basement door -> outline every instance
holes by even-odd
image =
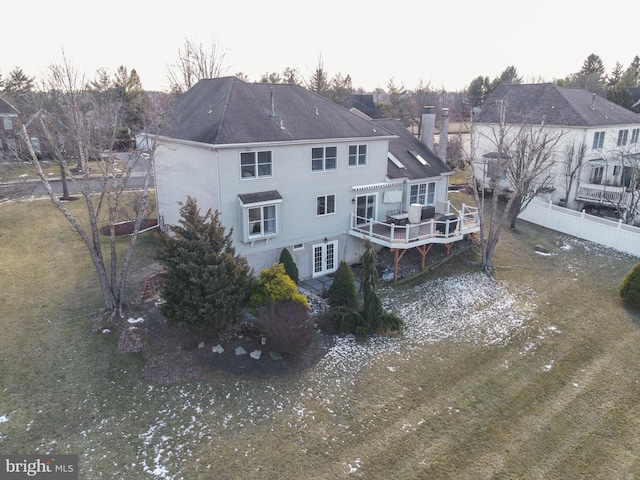
[[[335,241],[313,245],[313,277],[323,276],[336,271],[337,269],[337,259],[336,257],[338,249],[338,240]]]

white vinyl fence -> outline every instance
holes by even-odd
[[[518,217],[523,220],[557,231],[613,248],[620,251],[640,257],[640,228],[624,224],[622,220],[614,221],[572,210],[545,202],[535,198]]]

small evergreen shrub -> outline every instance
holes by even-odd
[[[622,299],[629,305],[640,309],[640,263],[636,263],[627,274],[623,280],[619,288],[619,293]]]
[[[299,274],[297,266],[291,254],[288,249],[284,248],[281,252],[280,256],[279,261],[284,267],[285,271],[294,282],[298,285],[299,279]]]
[[[294,359],[299,359],[309,347],[313,340],[314,328],[307,308],[299,302],[284,301],[262,306],[259,310],[258,317],[261,329],[267,338],[267,348]]]
[[[296,284],[286,273],[283,264],[274,264],[268,269],[263,269],[257,282],[253,288],[250,297],[249,304],[254,310],[263,305],[274,304],[280,302],[286,302],[299,303],[309,310],[309,306],[306,297],[298,292]]]
[[[346,334],[351,333],[356,334],[357,331],[363,329],[365,322],[361,314],[355,310],[344,306],[340,306],[333,309],[331,314],[336,328],[339,333]]]
[[[357,294],[353,272],[347,262],[341,261],[336,272],[332,283],[327,292],[327,298],[333,307],[343,306],[350,308],[356,308],[357,304]]]

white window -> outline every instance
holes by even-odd
[[[629,143],[633,144],[638,143],[639,138],[640,134],[640,129],[633,129],[632,132],[631,138],[631,142]]]
[[[257,240],[264,239],[269,240],[269,238],[279,234],[279,204],[282,203],[282,198],[276,190],[272,191],[259,192],[239,195],[240,204],[242,208],[243,228],[243,241],[252,243]]]
[[[372,219],[376,220],[376,214],[377,194],[372,194],[368,195],[361,195],[356,197],[356,219],[358,225],[362,225],[368,223],[368,221]]]
[[[410,191],[410,204],[433,205],[435,204],[435,182],[431,182],[427,183],[417,184],[411,186]]]
[[[602,132],[595,132],[594,135],[593,145],[592,148],[595,149],[601,149],[603,148],[605,132],[601,131]]]
[[[312,171],[317,172],[337,169],[337,147],[318,147],[312,148]]]
[[[351,168],[351,166],[365,166],[367,163],[367,145],[349,145],[349,153],[348,164]]]
[[[250,239],[258,237],[272,236],[277,234],[276,219],[276,205],[264,205],[264,206],[249,208],[248,211],[248,230]]]
[[[257,152],[241,152],[241,175],[242,179],[251,179],[268,177],[272,176],[272,151],[261,151]]]
[[[626,145],[628,137],[628,130],[620,130],[618,135],[617,146],[622,146]]]
[[[11,130],[13,129],[13,125],[12,120],[10,117],[3,117],[3,125],[5,130]]]
[[[335,194],[330,195],[317,196],[316,207],[316,215],[319,216],[333,214],[335,213]]]
[[[320,244],[313,245],[313,276],[315,277],[324,275],[335,272],[337,269],[337,260],[336,256],[338,249],[338,241],[333,241]]]

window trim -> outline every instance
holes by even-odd
[[[242,181],[266,178],[273,178],[273,152],[270,150],[260,150],[258,151],[252,151],[240,152],[240,177]],[[269,175],[260,175],[260,154],[264,154],[269,153]],[[253,155],[253,161],[251,164],[254,174],[250,176],[244,176],[244,167],[248,167],[250,164],[243,164],[243,157],[247,157],[249,155]],[[262,165],[267,165],[263,163]]]
[[[338,152],[337,146],[323,146],[319,147],[311,147],[311,173],[317,173],[331,171],[336,171],[338,168]],[[314,168],[314,161],[319,161],[320,159],[322,162],[322,169]],[[333,159],[334,163],[334,168],[327,168],[327,159]],[[327,156],[327,149],[334,149],[335,152],[335,156]],[[322,157],[314,157],[315,151],[322,149]]]
[[[605,132],[603,131],[596,131],[598,132],[594,132],[594,138],[592,146],[592,149],[596,150],[600,150],[603,148],[604,144]]]
[[[367,165],[367,144],[353,144],[348,146],[348,167],[362,167]],[[352,148],[356,149],[355,153],[351,153]],[[351,162],[353,158],[353,163]],[[363,152],[360,150],[364,150]],[[360,160],[363,159],[363,161]]]
[[[423,206],[434,206],[436,202],[436,184],[435,180],[430,182],[423,182],[411,184],[409,190],[409,204],[418,203]],[[418,189],[417,193],[415,195],[411,194],[414,187]],[[420,187],[424,187],[424,191],[422,194],[420,191]],[[416,201],[411,201],[414,196],[416,197]],[[423,201],[420,201],[420,197],[423,197]],[[429,197],[431,197],[431,201],[429,201]],[[432,186],[432,189],[429,187]]]
[[[334,215],[336,212],[336,194],[327,194],[325,195],[318,195],[316,198],[316,217],[322,217],[330,215]],[[325,212],[320,214],[320,200],[324,198],[324,208]],[[332,203],[333,210],[329,212],[329,198],[333,196],[333,205]]]
[[[630,144],[633,144],[638,143],[640,135],[640,128],[634,128],[636,129],[632,129],[631,139]]]
[[[243,202],[242,198],[238,198],[242,209],[242,234],[243,242],[252,244],[256,241],[263,240],[269,241],[272,238],[280,235],[281,226],[280,223],[281,216],[280,205],[283,201],[282,198],[276,198],[280,195],[275,191],[276,196],[262,201],[257,201],[246,203]],[[275,231],[267,233],[264,232],[264,224],[265,220],[264,211],[264,207],[274,207],[274,211]],[[261,227],[261,233],[255,234],[251,232],[250,210],[260,208],[261,219],[260,217]]]
[[[623,129],[619,130],[618,135],[617,146],[625,146],[627,143],[629,130],[627,129]]]

